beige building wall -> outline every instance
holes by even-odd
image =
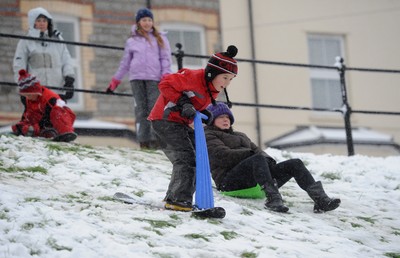
[[[347,67],[389,69],[400,70],[400,35],[398,27],[400,23],[400,2],[388,0],[347,0],[329,1],[307,0],[298,1],[278,0],[220,0],[222,41],[223,46],[235,44],[239,50],[237,58],[252,59],[249,23],[249,13],[248,2],[252,2],[256,60],[309,64],[307,38],[308,33],[339,35],[344,36],[345,63]],[[257,69],[258,96],[260,104],[308,107],[312,107],[310,80],[310,69],[295,67],[258,64]],[[350,106],[355,110],[387,111],[400,112],[400,74],[374,73],[349,71],[345,73]],[[344,127],[343,116],[339,113],[333,113],[260,108],[261,138],[262,143],[293,130],[298,125],[310,125]],[[352,114],[351,121],[353,127],[368,127],[394,136],[396,142],[400,143],[400,116]],[[229,90],[231,101],[245,103],[255,103],[253,76],[253,71],[248,63],[239,62],[239,73],[230,86]],[[235,129],[246,132],[257,143],[257,137],[255,108],[237,106],[232,109],[235,114]]]

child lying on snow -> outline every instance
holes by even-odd
[[[19,76],[18,85],[20,89],[19,93],[25,108],[21,120],[16,124],[12,126],[13,133],[17,135],[51,138],[55,141],[62,141],[67,142],[75,140],[78,134],[74,133],[73,124],[76,117],[72,110],[66,106],[66,103],[61,99],[59,95],[47,88],[41,85],[35,76],[31,75],[24,70],[19,70]]]

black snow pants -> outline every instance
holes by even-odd
[[[162,120],[151,121],[153,128],[160,140],[162,150],[171,162],[173,166],[172,174],[165,199],[167,202],[168,200],[176,202],[187,202],[192,203],[193,195],[195,191],[195,179],[196,161],[194,139],[194,130],[188,126],[179,123]]]
[[[314,178],[304,164],[300,159],[292,159],[277,163],[272,159],[265,156],[261,154],[256,154],[244,160],[228,172],[218,188],[222,191],[231,191],[249,188],[257,185],[263,186],[267,182],[271,182],[274,178],[277,182],[279,188],[292,178],[294,178],[299,186],[304,190],[305,190],[311,185],[315,183]]]

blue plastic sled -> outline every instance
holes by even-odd
[[[204,131],[202,123],[202,118],[207,119],[207,116],[197,111],[194,119],[195,135],[196,162],[196,184],[195,205],[200,209],[205,209],[214,208],[214,200],[212,188],[210,168],[208,153]]]

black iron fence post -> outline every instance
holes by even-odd
[[[348,152],[348,156],[352,156],[355,154],[354,151],[354,147],[352,135],[352,130],[350,118],[352,111],[352,110],[348,102],[346,84],[345,79],[345,75],[346,67],[344,64],[344,59],[341,57],[337,57],[336,60],[336,64],[335,64],[338,69],[340,77],[341,91],[343,104],[342,108],[342,112],[344,116],[345,129],[346,133],[346,139]]]
[[[180,43],[176,43],[176,45],[175,45],[177,49],[175,52],[175,56],[177,61],[178,70],[182,69],[183,67],[183,61],[184,51],[182,49],[182,44]]]

